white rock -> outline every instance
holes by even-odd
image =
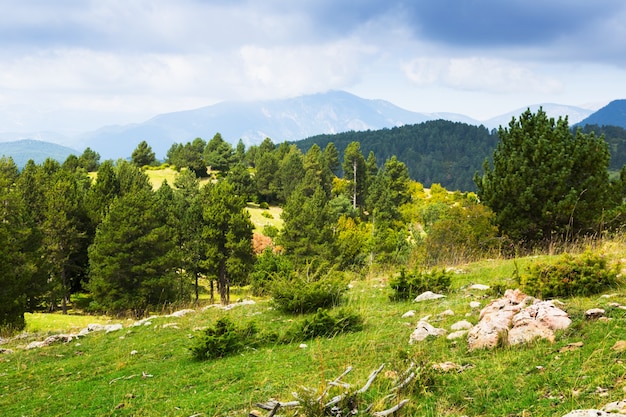
[[[443,335],[447,333],[445,329],[440,328],[436,328],[430,324],[423,321],[419,321],[415,329],[410,336],[409,344],[414,344],[412,343],[422,341],[431,336],[435,336],[435,337]]]
[[[472,309],[477,309],[481,307],[481,303],[477,301],[473,301],[469,303],[469,304]]]
[[[466,320],[463,320],[456,323],[455,323],[451,326],[451,330],[455,331],[462,330],[468,330],[472,328],[473,324]]]
[[[402,315],[402,318],[407,318],[415,316],[415,310],[410,310],[408,311]]]
[[[438,316],[454,316],[455,312],[449,309],[438,314]]]
[[[608,412],[626,412],[626,399],[624,400],[618,401],[610,403],[601,408],[603,409],[601,410]]]
[[[130,353],[130,355],[134,355],[138,354],[138,351],[136,350],[132,350]]]
[[[427,291],[417,296],[414,300],[414,302],[419,302],[423,301],[432,300],[443,298],[445,298],[445,295],[439,294],[434,293],[430,291]]]
[[[469,287],[470,289],[479,290],[483,290],[481,291],[487,290],[491,287],[490,286],[482,284],[474,284]]]
[[[193,313],[195,313],[195,310],[191,309],[184,309],[175,312],[171,314],[166,316],[167,317],[181,317],[188,314]]]
[[[301,349],[303,349],[307,348],[307,344],[302,343],[302,344],[299,345],[300,350]]]
[[[123,329],[123,325],[119,323],[115,324],[113,324],[105,325],[104,328],[105,332],[108,333],[115,331],[121,330]]]
[[[447,337],[448,340],[452,340],[461,338],[465,336],[468,332],[468,330],[458,330],[460,331],[455,331],[449,334]]]
[[[585,313],[586,318],[589,319],[597,319],[604,316],[605,312],[605,310],[600,308],[594,308],[587,310]]]
[[[574,410],[562,417],[626,417],[626,415],[622,414],[608,413],[604,411],[592,409],[586,410]]]

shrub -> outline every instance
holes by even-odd
[[[339,304],[343,295],[348,289],[346,280],[343,274],[335,271],[330,271],[324,277],[318,278],[314,278],[298,275],[294,278],[277,280],[273,283],[271,292],[276,308],[284,312],[293,313],[305,313],[318,311],[316,309],[331,307]]]
[[[588,251],[580,255],[576,256],[565,254],[558,257],[556,261],[538,262],[528,267],[525,273],[520,274],[516,277],[523,291],[540,298],[579,296],[586,296],[600,293],[615,286],[618,282],[619,264],[612,266],[608,265],[606,257]]]
[[[268,211],[264,211],[260,214],[264,217],[270,219],[274,219],[274,216]]]
[[[434,270],[427,272],[414,271],[408,274],[403,268],[399,276],[390,278],[389,284],[394,293],[389,297],[395,301],[410,299],[426,291],[439,292],[447,292],[450,286],[452,273],[443,270]]]
[[[265,295],[270,292],[270,287],[274,281],[287,279],[291,276],[293,269],[292,263],[285,257],[279,254],[274,253],[271,247],[266,247],[262,253],[258,257],[250,276],[251,288],[253,295],[258,296]]]
[[[317,337],[326,337],[330,338],[342,333],[362,331],[363,323],[363,319],[357,314],[344,309],[338,311],[334,314],[329,313],[329,311],[320,308],[313,316],[304,320],[300,326],[297,333],[297,338],[303,340],[311,339]]]
[[[262,202],[259,204],[259,208],[267,210],[268,208],[269,210],[269,204],[266,202]]]
[[[254,323],[249,323],[244,327],[238,327],[229,319],[225,317],[219,319],[214,326],[205,330],[204,334],[190,350],[194,358],[200,360],[220,358],[239,352],[247,345],[254,344],[257,329]]]

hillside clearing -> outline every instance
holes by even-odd
[[[198,362],[191,359],[188,349],[201,330],[225,315],[242,324],[253,320],[263,330],[280,330],[302,320],[304,316],[286,316],[275,311],[267,299],[227,310],[211,308],[181,317],[161,317],[150,320],[149,324],[125,328],[119,332],[90,334],[76,341],[28,351],[19,348],[36,336],[13,340],[1,345],[15,353],[0,355],[0,407],[5,415],[64,415],[68,414],[134,416],[246,415],[258,403],[274,398],[283,401],[293,400],[292,393],[304,386],[318,390],[350,366],[355,369],[344,380],[357,385],[384,362],[385,370],[368,395],[375,403],[392,383],[394,373],[402,371],[410,359],[422,367],[424,382],[401,396],[411,400],[401,415],[446,416],[561,416],[576,408],[592,408],[625,398],[626,369],[622,352],[611,348],[624,338],[626,311],[612,308],[610,303],[626,304],[626,288],[616,288],[608,298],[599,296],[561,300],[574,323],[569,330],[558,332],[555,344],[537,341],[528,346],[499,348],[492,351],[469,351],[465,340],[451,341],[442,336],[409,346],[409,336],[419,318],[431,315],[436,326],[448,328],[455,322],[464,319],[476,324],[480,309],[469,307],[470,300],[486,305],[493,296],[488,292],[468,290],[470,284],[514,284],[510,278],[515,268],[536,261],[531,257],[516,260],[486,260],[458,268],[450,293],[444,299],[422,303],[390,302],[386,276],[363,278],[355,275],[345,305],[365,317],[365,330],[356,333],[310,340],[303,349],[299,344],[269,345],[217,360]],[[605,308],[611,320],[590,322],[584,319],[584,310],[593,307]],[[464,367],[462,372],[432,371],[432,365],[449,361]],[[625,256],[625,246],[610,244],[612,257],[619,260]],[[580,348],[568,352],[560,348],[581,342]],[[415,310],[415,317],[402,318],[407,310]],[[453,310],[454,316],[437,316],[447,310]]]

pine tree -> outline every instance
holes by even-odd
[[[152,149],[145,140],[141,141],[132,153],[131,160],[134,165],[140,168],[144,166],[148,166],[156,164],[156,159],[155,154]]]
[[[32,257],[28,245],[32,232],[26,219],[26,207],[15,184],[18,176],[17,167],[11,158],[1,157],[0,162],[0,289],[0,329],[19,330],[25,328],[24,312],[28,309],[27,300],[28,296],[27,292],[33,271]]]
[[[203,221],[202,236],[206,243],[206,253],[205,260],[200,263],[208,271],[213,271],[210,277],[217,280],[221,303],[227,305],[230,301],[230,287],[232,283],[239,284],[245,283],[254,262],[254,256],[252,244],[253,228],[249,214],[245,209],[246,203],[242,197],[234,194],[233,186],[226,181],[219,181],[215,183],[210,183],[201,188],[200,199],[203,210]]]
[[[152,191],[146,189],[126,194],[113,201],[107,214],[97,230],[94,242],[89,248],[90,280],[88,287],[96,301],[103,310],[113,312],[130,310],[139,315],[150,307],[172,302],[177,299],[176,282],[174,275],[177,260],[175,256],[173,233],[170,226],[165,223]]]
[[[608,166],[610,157],[607,144],[602,137],[597,137],[593,134],[583,134],[579,129],[574,135],[570,130],[567,119],[559,118],[556,122],[540,108],[536,114],[526,111],[517,119],[513,118],[508,127],[499,129],[500,140],[493,155],[493,167],[486,161],[483,168],[484,174],[475,176],[479,198],[496,213],[496,221],[501,231],[512,239],[528,243],[550,240],[555,237],[566,238],[575,234],[596,231],[604,208],[610,208]]]

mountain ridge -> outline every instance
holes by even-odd
[[[551,118],[567,114],[571,126],[595,113],[586,108],[550,103],[530,105],[484,121],[480,121],[461,114],[441,112],[435,113],[420,113],[407,110],[381,99],[365,99],[344,91],[331,91],[320,93],[285,99],[250,101],[227,101],[194,109],[159,114],[143,122],[120,125],[109,125],[68,138],[53,132],[38,132],[28,135],[22,134],[0,133],[0,140],[32,138],[78,149],[90,148],[99,153],[103,159],[129,158],[139,142],[146,140],[159,159],[164,159],[169,148],[175,143],[185,143],[199,137],[208,140],[219,132],[225,140],[234,144],[241,138],[247,146],[258,144],[268,136],[276,143],[301,140],[321,134],[332,134],[354,131],[377,130],[441,119],[494,129],[501,125],[506,127],[512,118],[518,116],[529,107],[534,112],[541,106]]]

